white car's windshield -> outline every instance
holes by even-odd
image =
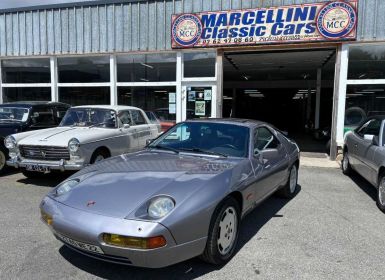
[[[116,112],[112,110],[107,109],[93,108],[70,108],[67,112],[59,126],[68,126],[89,127],[117,128],[116,121]]]
[[[176,152],[189,152],[222,156],[247,157],[248,152],[249,134],[249,129],[246,127],[232,124],[208,122],[185,122],[175,126],[148,146],[150,148],[170,150]]]
[[[26,122],[28,119],[29,113],[29,109],[25,108],[15,107],[11,107],[3,106],[1,107],[0,108],[0,121],[4,122],[5,121],[17,121]]]

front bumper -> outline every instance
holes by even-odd
[[[74,162],[62,160],[58,161],[47,161],[37,160],[23,159],[19,157],[15,157],[8,160],[7,160],[6,164],[9,166],[17,168],[26,168],[26,166],[35,165],[46,167],[47,167],[51,170],[70,171],[76,171],[81,169],[86,166],[85,165],[84,163],[80,162]]]
[[[105,261],[122,264],[142,267],[157,268],[168,266],[194,257],[202,254],[206,244],[206,237],[181,244],[176,243],[170,231],[160,223],[154,222],[135,220],[130,220],[119,218],[105,216],[76,209],[59,203],[48,197],[45,197],[41,205],[41,209],[46,213],[52,216],[53,222],[50,228],[57,239],[73,250],[93,258]],[[102,239],[102,233],[110,233],[128,236],[140,237],[144,238],[162,235],[166,239],[167,243],[164,247],[153,249],[139,249],[123,248],[106,244]],[[101,248],[104,254],[100,254],[83,250],[75,247],[65,242],[57,236],[58,234],[72,239],[81,242],[97,246]]]

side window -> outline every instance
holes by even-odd
[[[146,122],[141,112],[137,110],[131,110],[131,114],[132,120],[133,121],[135,125],[141,125],[146,124]]]
[[[364,135],[370,135],[379,136],[380,129],[381,125],[381,121],[377,119],[372,119],[370,120],[364,124],[356,131],[359,136],[364,137]]]
[[[64,117],[66,113],[69,108],[67,107],[58,106],[60,107],[56,107],[56,116],[59,123],[60,123],[63,118]]]
[[[133,125],[133,124],[130,113],[129,111],[123,111],[119,113],[119,119],[121,123],[121,124],[125,125],[123,124],[129,124],[130,126]]]
[[[33,108],[31,116],[32,124],[34,126],[48,126],[55,125],[56,123],[54,117],[53,108],[47,107],[35,107],[37,108]]]
[[[260,127],[255,131],[254,142],[254,154],[255,154],[267,149],[274,149],[278,147],[279,143],[278,139],[266,128],[264,127]]]

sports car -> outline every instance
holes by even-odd
[[[53,189],[42,201],[40,207],[42,220],[48,225],[56,238],[75,251],[94,258],[111,262],[136,266],[156,268],[163,267],[197,256],[210,263],[217,264],[226,263],[235,253],[242,218],[266,198],[276,192],[287,198],[293,198],[298,190],[297,183],[299,160],[299,148],[293,141],[267,123],[241,119],[201,119],[181,122],[148,144],[144,150],[110,158],[85,168],[73,175]]]

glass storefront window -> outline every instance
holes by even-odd
[[[349,130],[354,129],[360,125],[366,118],[376,115],[381,115],[385,114],[385,85],[350,85],[347,87],[346,100],[345,123],[345,131]]]
[[[3,101],[4,103],[8,102],[23,101],[50,101],[51,99],[51,90],[49,87],[37,88],[32,88],[25,87],[21,88],[3,88]]]
[[[73,106],[84,105],[106,105],[110,104],[110,87],[59,87],[59,101],[69,104]]]
[[[118,87],[118,104],[123,105],[134,106],[142,109],[148,113],[149,116],[153,114],[149,112],[154,112],[159,121],[163,122],[167,121],[175,123],[176,119],[176,87]]]
[[[212,94],[212,87],[187,87],[187,107],[186,118],[189,119],[200,118],[204,118],[211,117]]]
[[[176,81],[176,53],[171,53],[169,54],[157,54],[135,55],[121,55],[117,56],[117,76],[118,82],[149,82],[172,81]]]
[[[24,59],[2,60],[2,82],[5,83],[50,83],[50,62],[48,58],[42,59]]]
[[[215,72],[216,52],[197,52],[195,53],[183,53],[184,69],[184,78],[207,77],[215,77]]]
[[[366,45],[364,46],[350,46],[349,51],[349,60],[348,75],[348,79],[385,79],[385,45]]]
[[[58,58],[58,79],[60,83],[91,83],[110,82],[110,61],[108,56],[96,56],[94,57],[74,57]]]

